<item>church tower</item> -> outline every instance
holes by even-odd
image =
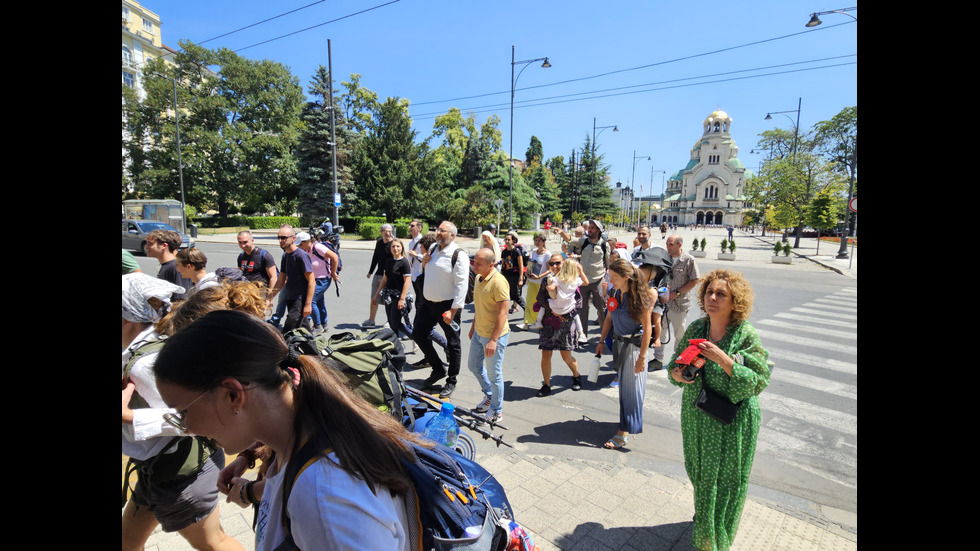
[[[754,172],[745,168],[738,157],[738,148],[731,136],[732,118],[725,112],[719,109],[709,114],[702,124],[703,134],[692,147],[689,161],[685,167],[670,176],[666,190],[664,220],[679,225],[695,224],[718,225],[741,225],[745,204],[746,181],[755,177]]]

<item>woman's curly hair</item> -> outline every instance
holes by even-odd
[[[742,273],[723,269],[715,269],[702,278],[698,294],[700,308],[704,311],[704,299],[706,291],[710,284],[716,280],[723,280],[727,282],[731,295],[733,306],[730,325],[735,325],[747,320],[751,312],[753,306],[754,292]]]
[[[251,314],[261,318],[265,318],[266,308],[266,286],[262,283],[246,281],[242,282],[225,281],[221,285],[205,288],[198,291],[189,298],[179,303],[163,318],[157,323],[156,328],[158,333],[171,336],[184,327],[208,313],[217,310],[236,310]]]

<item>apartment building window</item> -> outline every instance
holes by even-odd
[[[130,51],[126,46],[122,46],[122,62],[125,64],[132,64],[132,55]]]
[[[147,19],[144,18],[142,21],[142,25],[143,31],[153,34],[153,25],[151,21]]]
[[[126,6],[122,6],[122,21],[128,23],[130,20],[130,14],[129,10]]]
[[[122,73],[122,81],[124,85],[131,87],[135,87],[135,75],[131,73],[124,70]]]

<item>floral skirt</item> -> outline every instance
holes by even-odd
[[[554,314],[549,308],[539,319],[543,327],[539,331],[539,349],[546,350],[574,350],[577,340],[574,318],[577,314],[577,309],[562,315]]]

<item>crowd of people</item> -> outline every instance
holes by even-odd
[[[329,542],[329,548],[363,548],[351,527],[360,527],[378,535],[378,549],[406,549],[411,545],[404,499],[407,478],[396,462],[406,451],[402,427],[363,404],[314,359],[289,355],[281,334],[301,326],[315,333],[328,330],[324,293],[339,277],[339,257],[332,247],[284,224],[278,231],[281,259],[256,246],[249,231],[238,233],[238,267],[209,273],[203,251],[181,249],[175,231],[150,233],[146,253],[161,262],[157,277],[143,274],[123,252],[123,453],[131,457],[139,479],[123,518],[123,548],[139,548],[157,523],[180,533],[198,548],[240,549],[215,520],[219,490],[233,503],[258,506],[257,549],[271,549],[284,540]],[[583,389],[576,353],[593,344],[596,357],[611,356],[620,403],[617,431],[601,447],[620,449],[643,430],[643,406],[648,373],[666,368],[670,382],[684,388],[681,410],[685,465],[695,491],[694,544],[699,549],[729,549],[744,503],[760,421],[757,396],[769,382],[768,354],[747,319],[752,303],[752,289],[739,272],[716,270],[703,276],[679,236],[660,226],[662,245],[655,241],[648,226],[639,226],[632,244],[608,236],[601,221],[534,234],[531,246],[522,246],[517,232],[498,238],[495,226],[483,233],[473,259],[456,244],[457,226],[445,220],[431,233],[422,220],[412,220],[407,241],[395,238],[391,225],[382,226],[367,275],[372,281],[365,328],[378,327],[377,309],[382,306],[390,328],[423,355],[409,368],[430,370],[420,388],[448,400],[456,390],[462,365],[462,314],[470,290],[474,312],[467,334],[470,344],[467,365],[484,395],[473,409],[493,424],[503,419],[505,352],[511,339],[510,313],[523,309],[515,330],[538,331],[542,383],[538,397],[552,394],[551,359],[556,349],[572,374],[572,391]],[[313,470],[303,470],[297,505],[280,491],[284,480],[301,475],[287,461],[303,444],[326,450]],[[734,419],[725,424],[694,406],[710,390],[738,407]],[[676,359],[693,338],[705,364],[699,377],[688,381]],[[260,484],[240,477],[258,456],[267,468]],[[705,315],[686,327],[685,320],[695,299]],[[192,406],[206,397],[213,405],[191,417]],[[167,455],[167,470],[179,469],[168,480],[156,465]],[[590,342],[590,305],[599,328]],[[547,250],[552,235],[560,241],[561,253]],[[240,457],[225,467],[221,449]],[[285,529],[271,519],[290,517]],[[665,356],[666,334],[674,349]],[[317,499],[328,505],[316,512]]]

